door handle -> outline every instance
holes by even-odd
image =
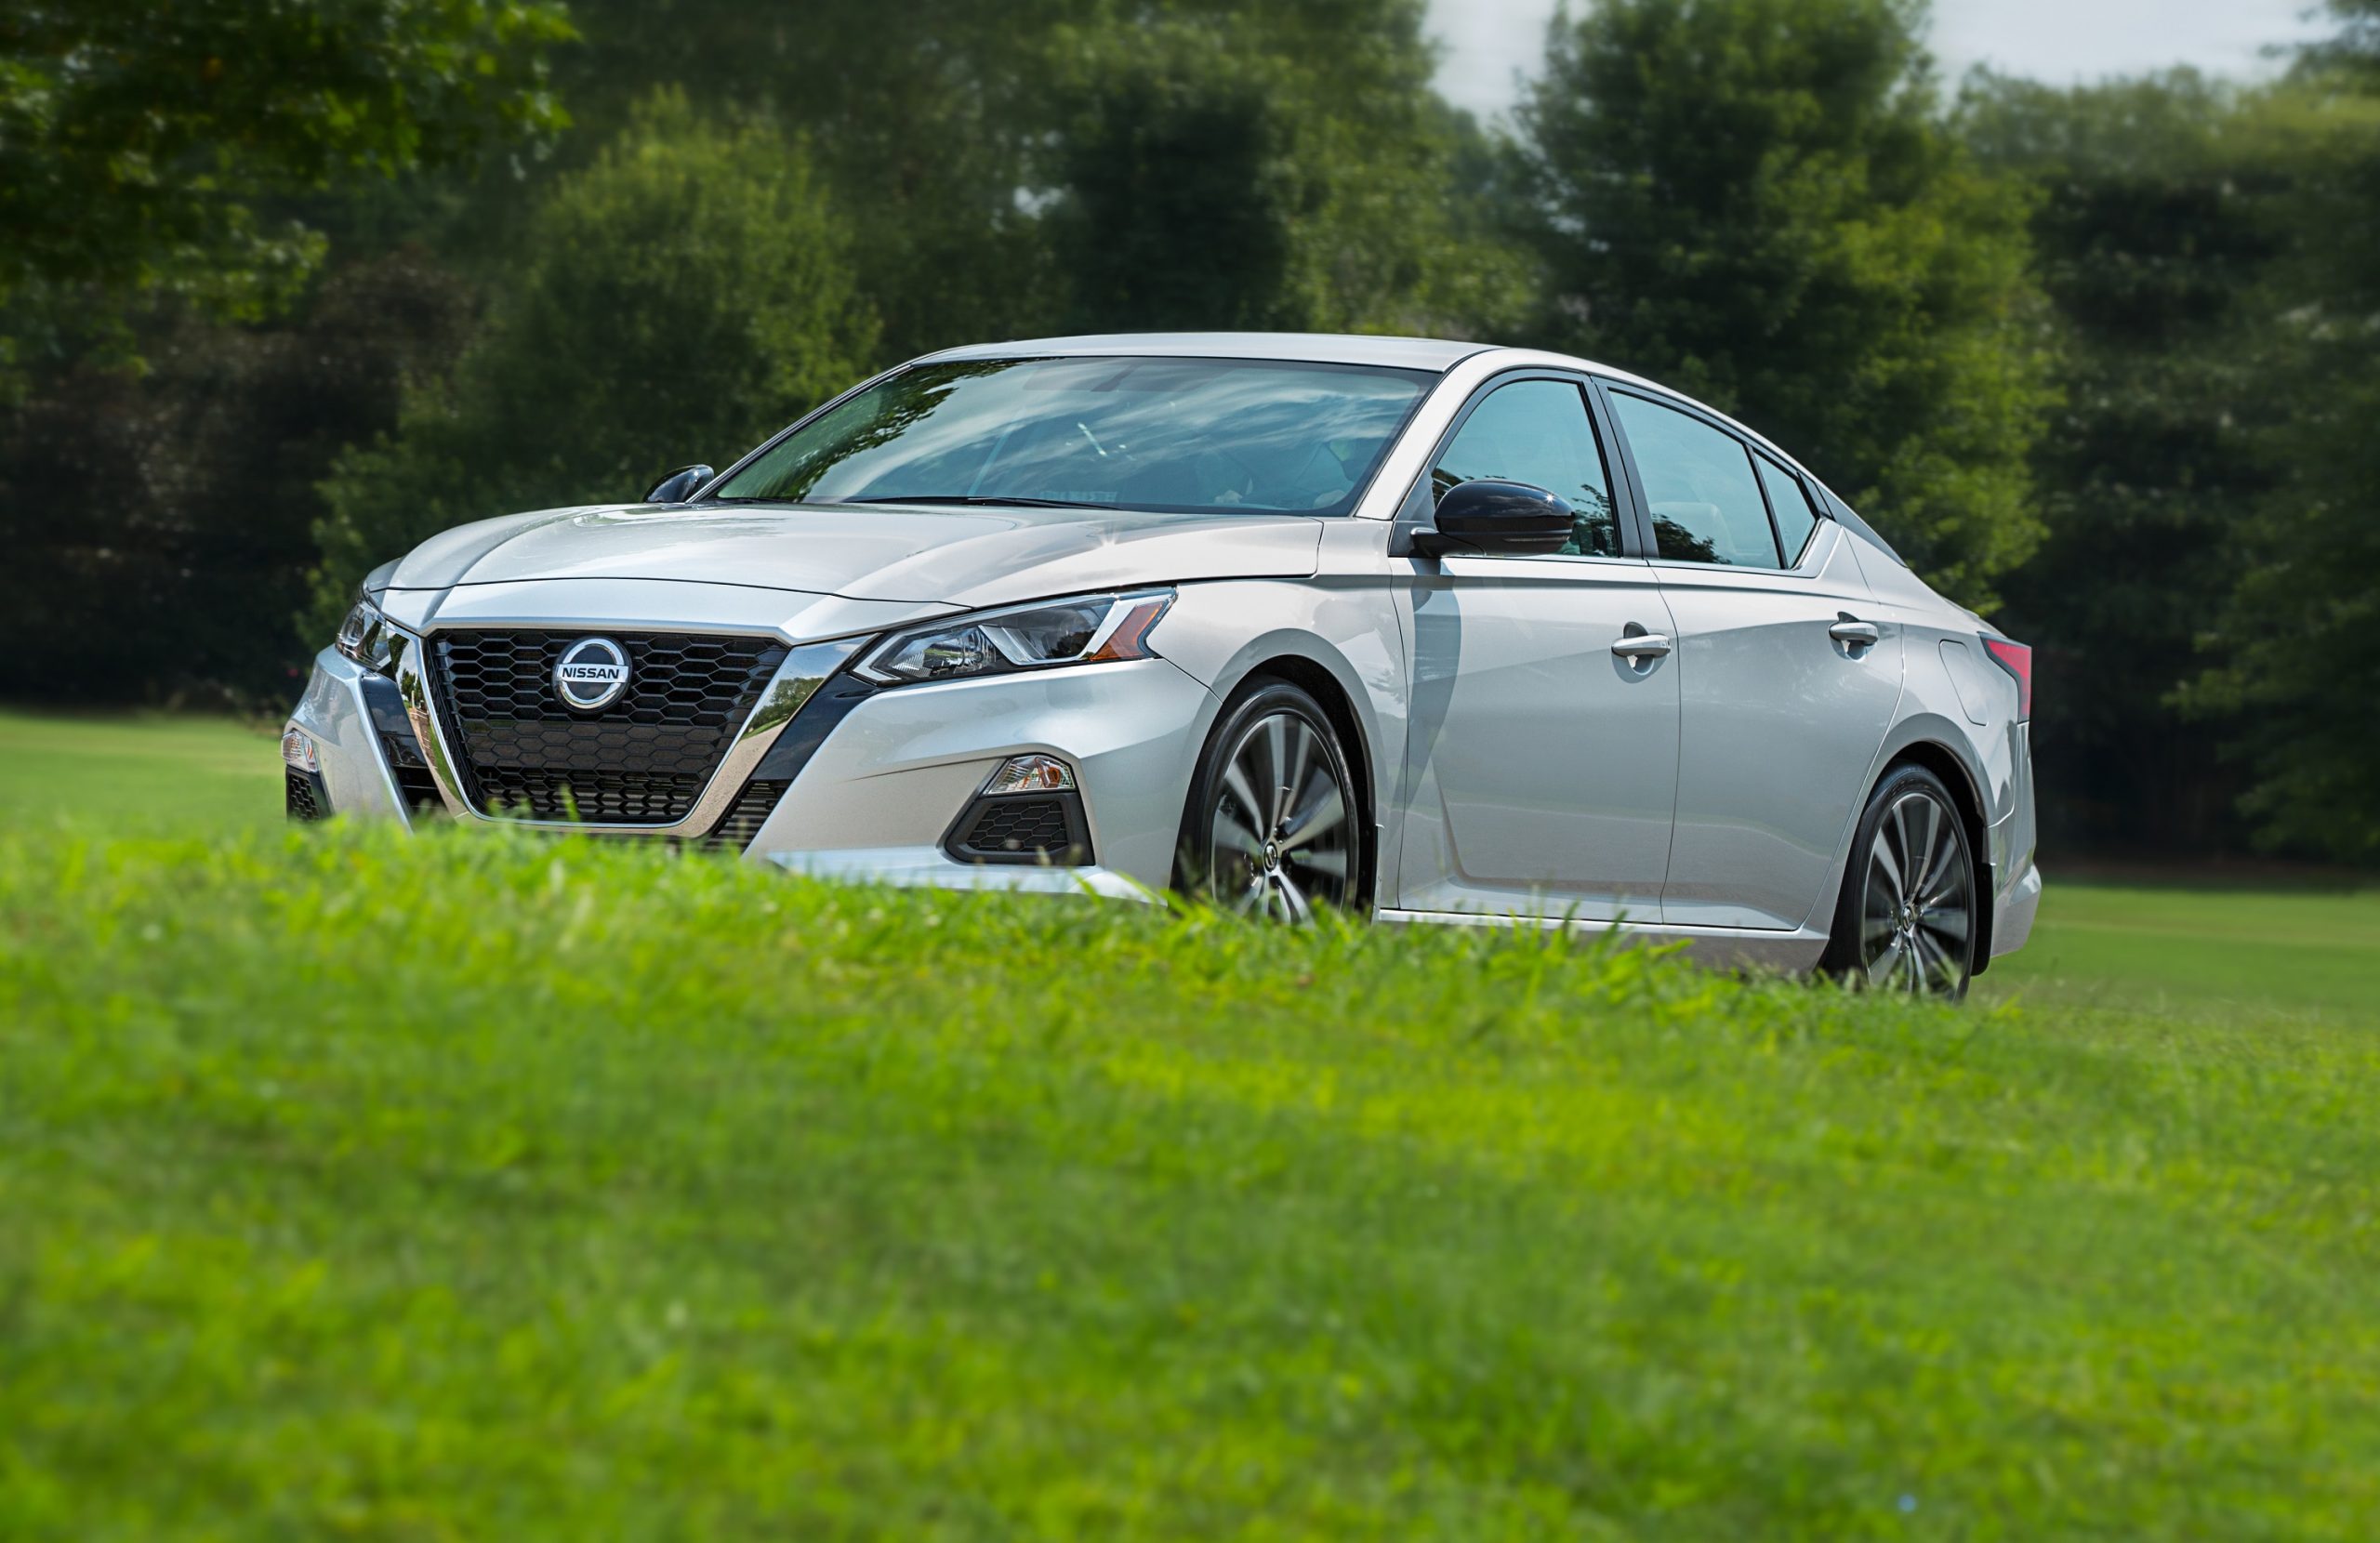
[[[1622,637],[1609,646],[1614,655],[1642,663],[1668,655],[1674,650],[1672,640],[1666,634],[1639,633]]]
[[[1839,613],[1839,618],[1830,628],[1830,635],[1834,640],[1854,648],[1871,646],[1878,642],[1881,635],[1878,627],[1873,624],[1858,620],[1845,613]]]

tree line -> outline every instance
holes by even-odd
[[[1553,346],[1667,380],[1792,447],[1939,587],[2041,650],[2037,754],[2054,841],[2200,853],[2255,844],[2353,863],[2380,858],[2380,530],[2367,512],[2380,461],[2380,0],[2331,0],[2331,36],[2253,88],[2177,73],[2067,89],[1981,73],[1947,85],[1926,54],[1920,0],[1585,0],[1557,17],[1513,122],[1484,127],[1435,96],[1421,0],[814,0],[322,1],[80,0],[0,18],[0,694],[21,700],[279,705],[366,569],[438,528],[505,510],[630,496],[667,466],[728,458],[864,371],[950,343],[1066,332],[1208,327],[1398,332]]]

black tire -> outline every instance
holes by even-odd
[[[1957,999],[1964,996],[1971,977],[1982,896],[1965,825],[1953,797],[1939,776],[1921,767],[1902,767],[1889,773],[1872,793],[1856,829],[1821,969],[1860,989],[1890,990]]]
[[[1318,904],[1343,907],[1362,893],[1361,810],[1343,748],[1328,715],[1310,693],[1286,681],[1263,678],[1248,685],[1225,710],[1201,752],[1184,813],[1174,878],[1184,895],[1210,900],[1222,909],[1294,923],[1308,920]]]

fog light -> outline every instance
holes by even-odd
[[[314,742],[301,730],[293,724],[285,728],[282,740],[282,754],[287,766],[308,772],[320,772],[320,761]]]
[[[1054,757],[1037,753],[1012,758],[1001,766],[983,789],[984,796],[1055,792],[1074,789],[1077,785],[1072,767]]]

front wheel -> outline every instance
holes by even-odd
[[[1959,809],[1940,778],[1921,767],[1906,767],[1888,775],[1871,797],[1855,836],[1828,949],[1820,969],[1864,988],[1957,998],[1964,996],[1972,973],[1977,899],[1974,862]]]
[[[1201,754],[1185,815],[1176,877],[1179,889],[1238,914],[1294,923],[1310,920],[1317,905],[1344,906],[1356,892],[1361,852],[1352,782],[1337,733],[1318,703],[1306,692],[1286,681],[1270,681],[1250,692],[1226,712]]]

